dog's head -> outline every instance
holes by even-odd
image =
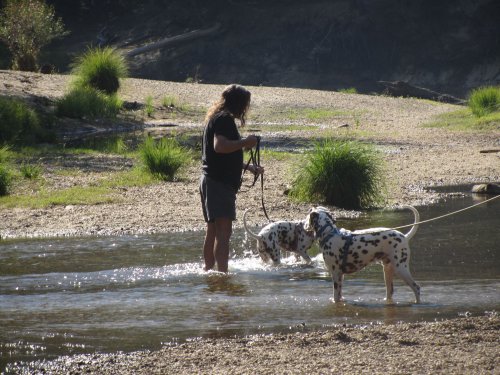
[[[333,216],[328,209],[324,207],[318,206],[311,209],[309,213],[306,218],[305,222],[304,229],[309,232],[314,232],[316,235],[320,229],[331,224],[332,228],[335,225],[336,221]]]
[[[299,221],[295,227],[295,238],[299,240],[300,241],[304,241],[308,239],[312,241],[314,240],[314,231],[312,230],[308,230],[307,231],[306,226],[308,222],[307,220],[301,220],[303,221]]]

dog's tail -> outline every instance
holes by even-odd
[[[246,220],[246,217],[247,213],[251,210],[247,209],[246,209],[243,216],[243,223],[245,231],[253,238],[257,240],[260,240],[261,238],[260,236],[254,233],[248,228]]]
[[[418,224],[417,224],[420,220],[420,216],[418,211],[412,206],[403,206],[403,208],[406,208],[410,210],[414,213],[415,218],[414,219],[414,224],[410,231],[409,232],[405,234],[405,236],[408,240],[412,238],[416,233],[418,228]]]

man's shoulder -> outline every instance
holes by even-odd
[[[214,124],[219,123],[234,123],[234,119],[233,118],[228,112],[223,111],[214,115],[212,121]]]
[[[220,112],[219,114],[215,115],[211,122],[212,127],[216,133],[222,133],[231,132],[235,127],[236,129],[236,125],[232,116],[226,112]]]

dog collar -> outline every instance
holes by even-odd
[[[316,233],[317,237],[318,237],[322,236],[323,232],[329,227],[333,228],[333,226],[329,223],[325,223]]]
[[[320,241],[320,246],[323,247],[326,242],[332,237],[338,234],[339,234],[339,230],[335,227],[329,223],[325,223],[317,232],[317,237],[322,237]],[[323,232],[329,227],[333,230],[331,231],[324,236],[323,237]]]

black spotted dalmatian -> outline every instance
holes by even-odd
[[[403,279],[414,292],[416,303],[420,303],[420,287],[413,279],[409,270],[410,251],[409,241],[416,233],[418,225],[414,224],[411,230],[406,234],[387,228],[376,228],[354,231],[339,229],[335,226],[335,220],[329,211],[322,206],[311,209],[306,220],[305,229],[314,231],[327,268],[332,276],[334,288],[333,293],[335,302],[342,301],[342,285],[344,274],[349,274],[360,270],[372,262],[381,262],[383,266],[386,289],[386,301],[391,303],[393,294],[393,278],[395,274]],[[416,224],[420,219],[418,211],[414,207],[404,206],[414,212]]]
[[[279,221],[270,223],[260,230],[258,234],[254,233],[247,227],[246,216],[249,210],[246,210],[243,216],[244,227],[247,233],[253,238],[257,240],[257,248],[260,256],[264,262],[272,261],[275,266],[281,263],[281,251],[287,251],[292,252],[303,257],[308,264],[311,264],[311,259],[307,253],[307,251],[312,245],[315,239],[314,232],[304,230],[305,221]]]

